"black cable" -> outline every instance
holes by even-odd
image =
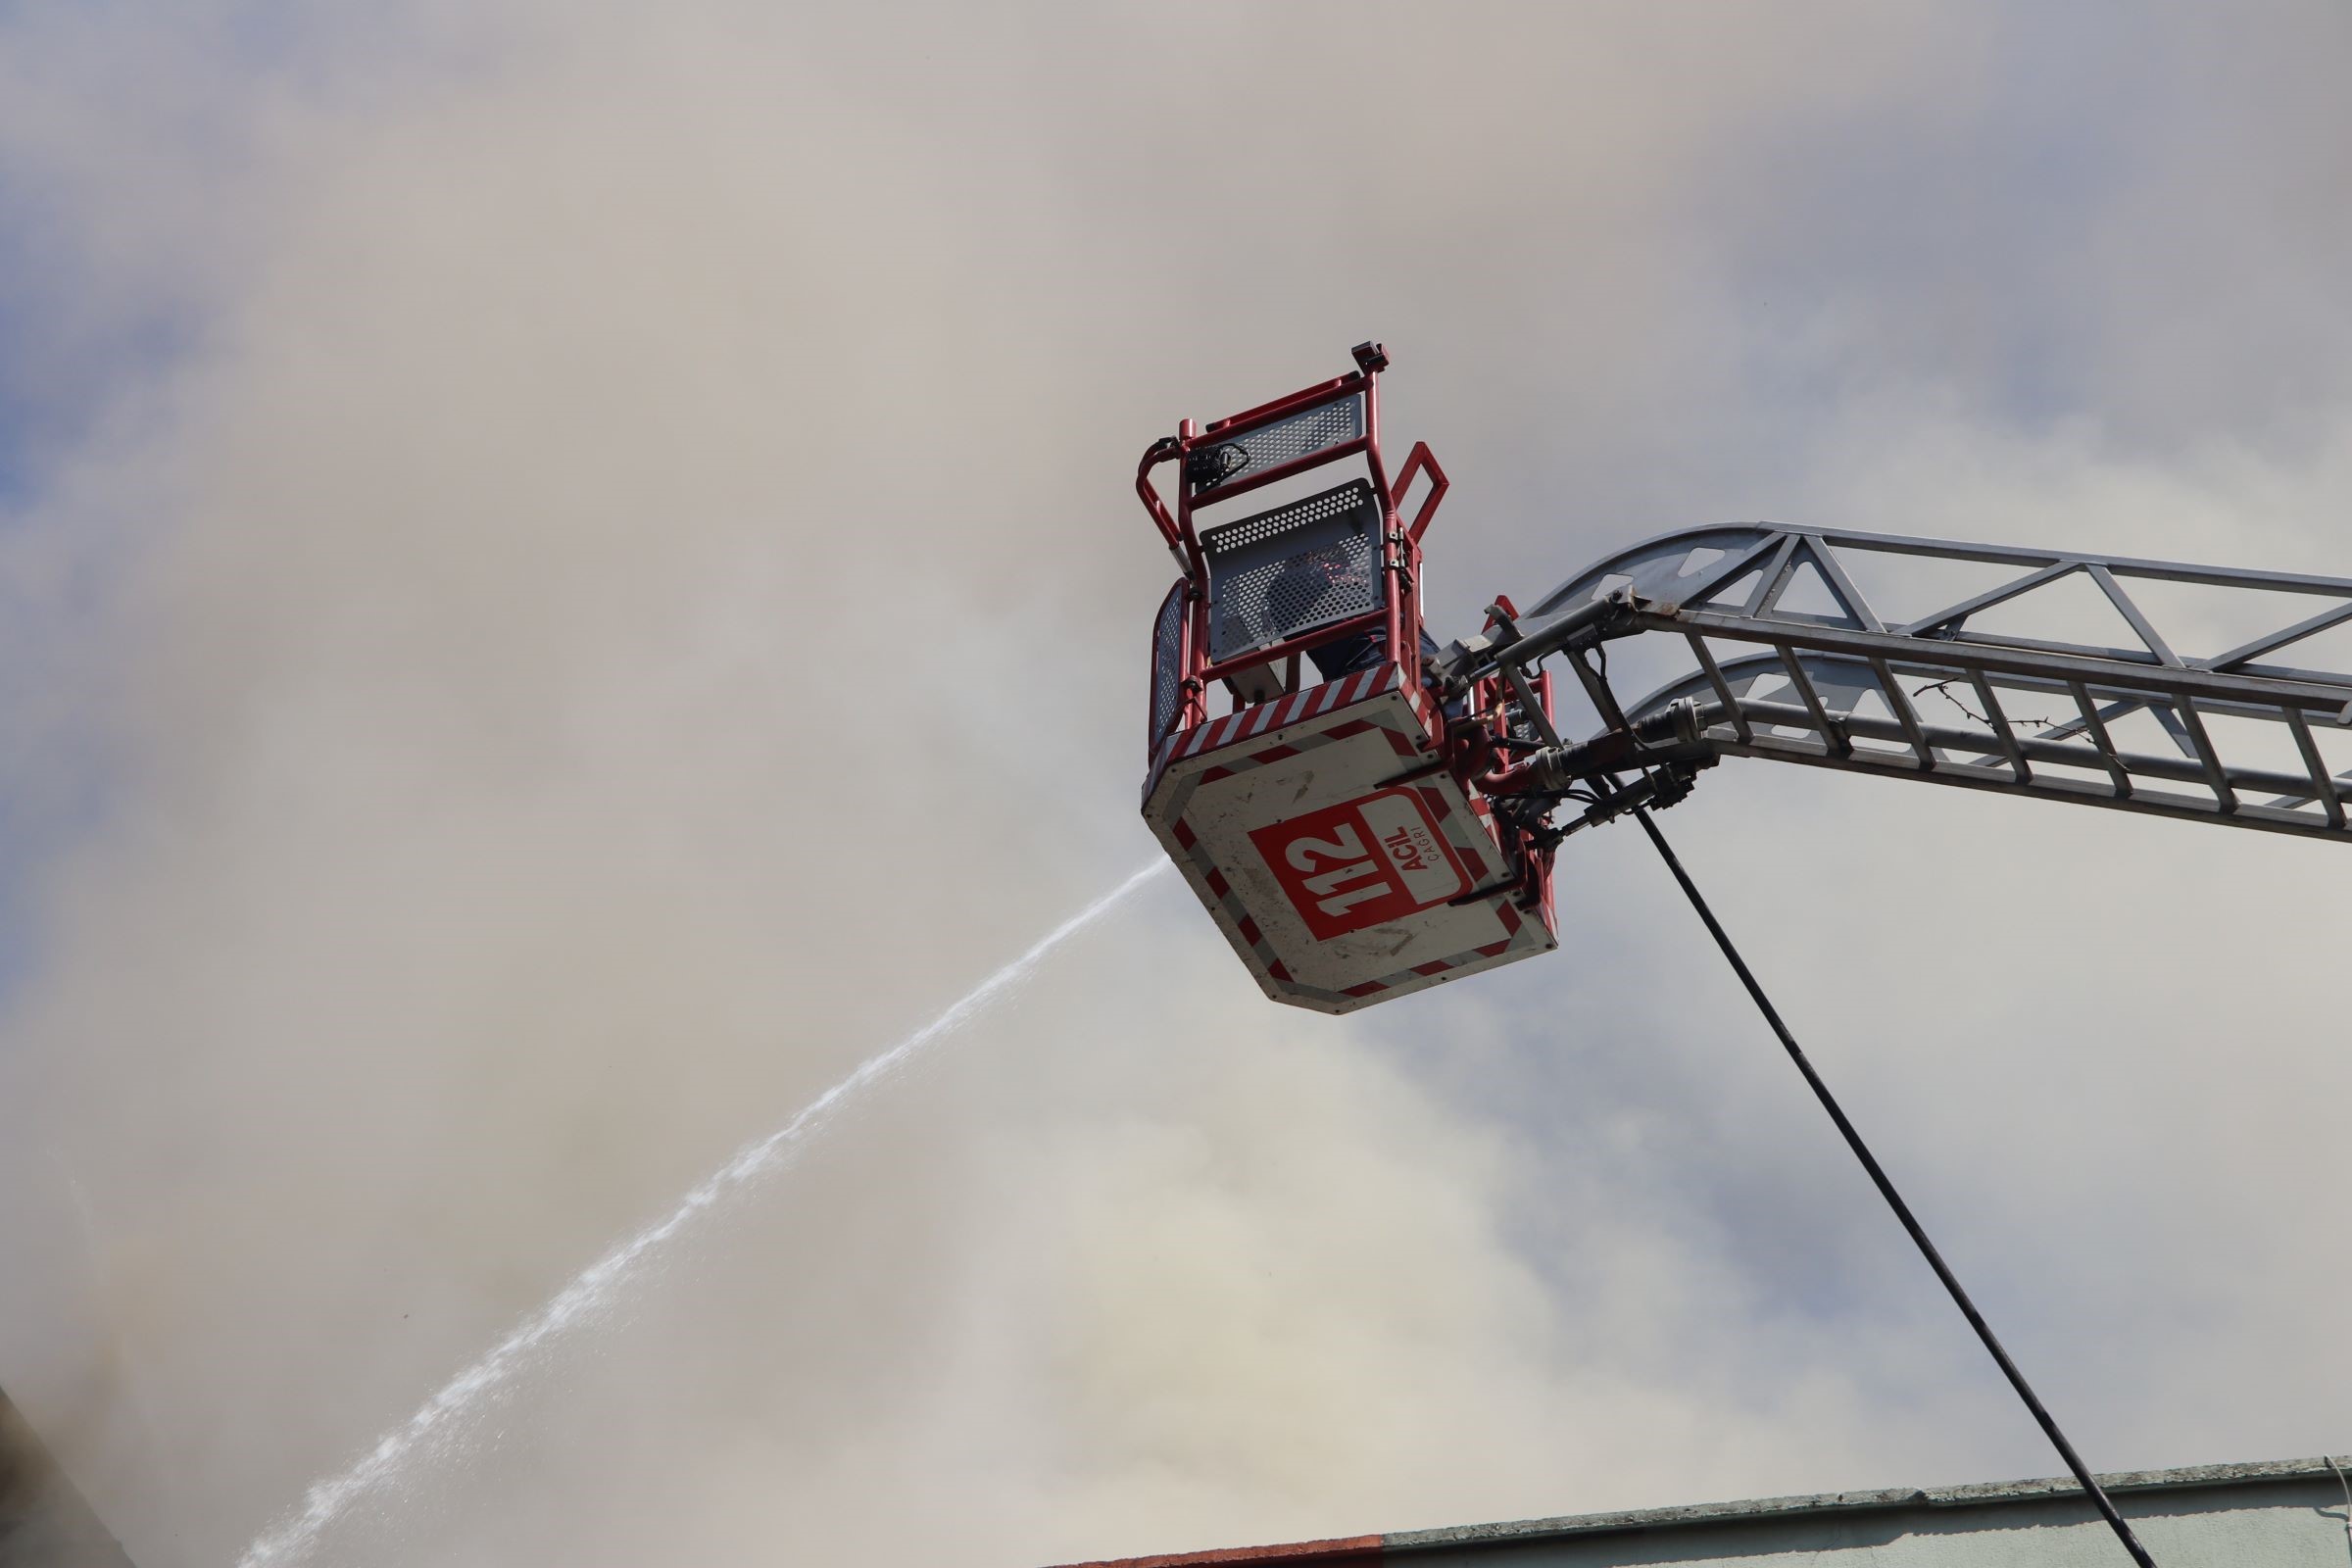
[[[1763,1016],[1863,1167],[2030,1412],[2139,1568],[2158,1568],[2000,1344],[1798,1044],[1647,812],[1639,806],[1632,810]]]

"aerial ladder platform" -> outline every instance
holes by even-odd
[[[1554,858],[1566,837],[1632,811],[1674,806],[1723,758],[1752,758],[2325,840],[2351,839],[2352,676],[2329,665],[2329,633],[2352,623],[2352,579],[1770,523],[1736,523],[1667,533],[1593,564],[1525,608],[1497,597],[1478,631],[1441,646],[1423,627],[1424,542],[1449,483],[1426,443],[1392,472],[1384,456],[1378,392],[1388,354],[1367,342],[1349,372],[1206,425],[1188,420],[1143,455],[1136,490],[1181,570],[1153,619],[1144,816],[1268,997],[1343,1013],[1555,949]],[[1638,639],[1648,663],[1670,653],[1680,671],[1623,700],[1608,675],[1609,652]],[[1574,739],[1557,728],[1566,677],[1598,719]]]

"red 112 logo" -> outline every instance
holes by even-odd
[[[1468,890],[1471,883],[1416,792],[1397,787],[1252,831],[1250,836],[1311,934],[1318,941],[1380,924],[1444,902]]]

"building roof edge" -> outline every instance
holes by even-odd
[[[1936,1488],[1893,1489],[1763,1498],[1388,1533],[1383,1542],[1389,1554],[1468,1544],[1637,1532],[1657,1529],[1751,1523],[1761,1519],[1873,1512],[1906,1508],[1961,1508],[2019,1503],[2080,1503],[2088,1511],[2087,1498],[2071,1476]],[[2110,1495],[2139,1495],[2221,1487],[2336,1478],[2328,1456],[2103,1474],[2097,1479]],[[2332,1464],[2352,1468],[2352,1458],[2338,1457]]]

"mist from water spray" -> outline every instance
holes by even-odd
[[[1156,859],[1057,926],[912,1034],[863,1062],[773,1133],[745,1147],[727,1163],[686,1194],[665,1217],[613,1247],[478,1359],[452,1378],[405,1423],[385,1434],[373,1448],[343,1473],[312,1486],[300,1506],[260,1534],[239,1558],[239,1568],[261,1568],[296,1558],[314,1544],[320,1533],[367,1494],[401,1484],[402,1472],[416,1462],[462,1451],[466,1417],[514,1379],[554,1339],[606,1316],[621,1289],[661,1248],[723,1199],[783,1168],[857,1096],[884,1081],[925,1050],[1018,989],[1055,949],[1093,923],[1169,863]]]

